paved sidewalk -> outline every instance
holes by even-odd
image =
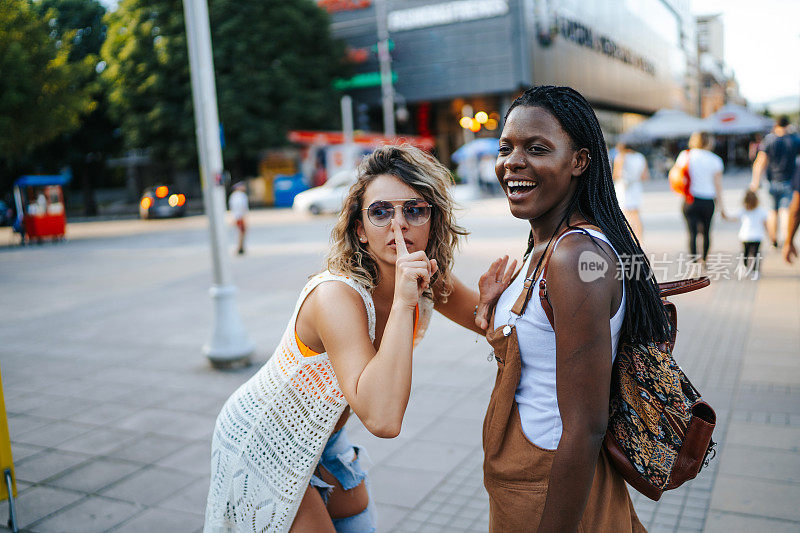
[[[248,255],[232,262],[243,319],[258,348],[253,367],[229,372],[212,371],[199,352],[211,322],[207,249],[202,225],[192,222],[178,231],[168,224],[146,233],[96,226],[82,238],[60,245],[0,250],[0,290],[5,318],[0,324],[0,361],[19,489],[18,509],[24,532],[200,532],[208,482],[210,436],[216,414],[227,396],[269,358],[306,277],[320,265],[332,219],[297,219],[284,212],[254,228]],[[696,480],[654,502],[633,493],[639,515],[650,532],[799,531],[800,523],[800,269],[783,265],[775,251],[767,250],[760,280],[717,280],[708,289],[675,298],[680,315],[676,359],[718,413],[718,455]],[[379,531],[487,531],[488,505],[481,478],[480,429],[495,373],[485,341],[437,315],[415,355],[414,386],[401,436],[387,441],[369,435],[354,416],[348,426],[352,440],[365,445],[372,460],[372,493],[379,509]],[[504,253],[519,253],[527,233],[525,224],[509,219],[504,200],[486,200],[465,211],[462,222],[474,233],[457,259],[457,275],[473,283],[489,261]],[[648,184],[644,213],[646,250],[670,259],[666,280],[675,277],[685,238],[676,198],[660,184]],[[713,253],[734,256],[739,250],[735,223],[715,222]],[[744,178],[726,178],[726,204],[732,212],[739,206]]]

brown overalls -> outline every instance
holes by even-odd
[[[546,499],[550,472],[555,450],[548,450],[535,445],[523,434],[515,393],[521,377],[521,361],[516,328],[512,326],[502,326],[486,335],[498,363],[497,377],[483,425],[484,483],[490,499],[490,533],[535,532],[540,522]],[[646,532],[636,515],[623,479],[609,462],[605,450],[601,448],[587,504],[578,528],[578,532]],[[530,298],[532,281],[526,279],[523,292],[512,308],[513,314],[522,315]],[[542,264],[546,276],[546,265],[553,250],[547,250]],[[494,324],[494,315],[489,323]]]

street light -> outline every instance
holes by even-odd
[[[223,221],[225,206],[225,189],[223,183],[223,169],[220,134],[208,13],[206,0],[183,0],[190,68],[199,161],[205,211],[208,216],[212,257],[213,283],[210,294],[214,302],[214,327],[211,341],[203,347],[203,352],[215,367],[227,367],[247,364],[255,346],[247,335],[237,310],[235,298],[236,288],[232,283],[228,265],[222,254],[227,249]]]

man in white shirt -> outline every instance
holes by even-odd
[[[244,242],[246,230],[246,223],[245,219],[249,209],[247,193],[245,192],[246,186],[244,182],[239,182],[233,185],[233,191],[229,198],[229,208],[238,231],[238,255],[244,254]]]

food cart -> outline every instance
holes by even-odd
[[[70,181],[70,175],[25,175],[17,179],[14,183],[14,194],[17,213],[13,228],[21,235],[22,243],[41,242],[45,239],[60,240],[65,239],[66,217],[63,190],[63,186]]]

